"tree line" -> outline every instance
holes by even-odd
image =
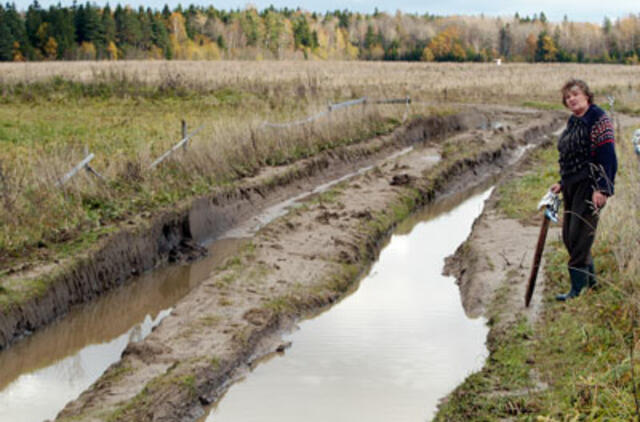
[[[444,16],[375,12],[370,15],[343,10],[314,13],[296,9],[270,7],[260,11],[252,7],[226,11],[209,6],[165,7],[161,10],[140,7],[136,9],[118,4],[115,8],[87,3],[68,7],[54,6],[45,9],[35,0],[25,11],[19,11],[14,4],[0,5],[0,61],[53,60],[181,59],[186,60],[243,59],[340,59],[435,61],[489,61],[497,59],[518,62],[564,62],[637,63],[640,55],[640,15],[632,15],[612,21],[606,17],[602,25],[564,20],[558,23],[549,22],[544,13],[522,17],[517,14],[511,18]]]

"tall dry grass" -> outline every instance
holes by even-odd
[[[158,208],[176,203],[188,197],[209,192],[213,187],[224,185],[240,178],[255,175],[262,167],[282,165],[338,146],[360,141],[389,131],[397,125],[403,110],[396,107],[367,107],[366,111],[359,106],[350,109],[339,110],[312,123],[288,128],[270,128],[262,126],[263,120],[254,116],[204,122],[201,134],[192,139],[187,149],[177,151],[155,168],[150,167],[152,162],[179,140],[179,135],[156,143],[140,142],[133,147],[107,154],[105,150],[91,164],[107,181],[83,171],[62,186],[56,186],[62,176],[85,157],[84,148],[68,146],[62,143],[49,147],[46,154],[38,154],[43,150],[33,145],[33,154],[17,154],[13,160],[0,159],[0,268],[5,269],[14,261],[32,257],[34,253],[44,259],[50,259],[52,255],[74,253],[66,245],[73,241],[79,249],[103,230],[110,230],[113,223],[145,211],[152,212]]]
[[[46,260],[53,247],[110,227],[111,223],[209,190],[212,186],[255,173],[261,166],[282,164],[340,144],[355,141],[392,127],[402,117],[404,106],[370,107],[363,114],[360,108],[335,113],[331,120],[324,118],[311,125],[284,130],[260,128],[260,122],[296,120],[325,109],[327,103],[364,96],[372,98],[412,97],[413,111],[447,109],[450,102],[481,102],[522,105],[532,103],[552,108],[558,104],[558,89],[569,76],[587,79],[603,101],[603,94],[627,92],[638,83],[632,67],[609,65],[487,64],[356,62],[192,62],[128,62],[82,62],[0,63],[0,140],[4,141],[0,156],[0,272],[13,260],[41,253]],[[186,153],[179,152],[153,172],[147,167],[179,139],[179,118],[186,118],[190,128],[205,125]],[[105,183],[83,172],[61,189],[54,187],[61,176],[84,157],[85,144],[97,157],[91,164],[108,179]]]
[[[587,80],[596,92],[605,94],[616,88],[640,87],[635,66],[570,64],[535,64],[517,63],[500,65],[481,63],[431,63],[409,62],[259,61],[120,61],[115,62],[82,62],[0,63],[0,85],[6,88],[18,83],[29,84],[56,76],[79,82],[124,79],[155,85],[182,86],[197,90],[214,90],[231,86],[271,95],[284,91],[288,94],[300,91],[337,93],[340,97],[406,95],[423,100],[476,101],[499,103],[530,101],[558,101],[558,87],[571,76]]]

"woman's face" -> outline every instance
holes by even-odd
[[[565,95],[565,102],[567,106],[572,112],[575,116],[581,116],[585,113],[589,106],[588,96],[577,86],[573,86]]]

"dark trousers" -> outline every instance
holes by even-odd
[[[563,241],[568,251],[570,257],[568,265],[574,268],[583,268],[592,264],[591,247],[593,243],[598,222],[598,214],[594,209],[592,202],[593,187],[592,182],[588,179],[584,179],[573,183],[563,183],[562,190],[564,202],[564,208],[562,234]]]

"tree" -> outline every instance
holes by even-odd
[[[101,20],[101,27],[100,42],[104,45],[108,46],[108,45],[116,40],[116,24],[110,8],[108,3],[102,11]]]
[[[272,52],[277,59],[279,56],[279,51],[281,43],[281,37],[283,36],[285,27],[284,21],[282,15],[270,10],[264,15],[265,33],[264,44],[266,48]],[[222,37],[222,45],[218,42],[219,47],[224,49],[224,40]]]
[[[139,20],[136,15],[132,12],[130,8],[122,8],[119,4],[114,13],[114,18],[116,26],[116,36],[117,44],[121,46],[121,48],[126,49],[129,47],[138,47],[141,40],[142,34]]]
[[[263,31],[261,27],[261,20],[254,8],[248,8],[241,16],[240,21],[240,25],[244,34],[246,38],[246,45],[252,47],[257,46],[259,42],[263,35]]]
[[[76,39],[78,43],[87,42],[92,43],[101,42],[102,34],[103,31],[101,27],[102,22],[97,7],[92,6],[88,1],[85,6],[80,6],[77,10],[74,19],[76,34]]]
[[[535,61],[536,55],[537,44],[537,40],[536,36],[532,33],[527,36],[525,43],[524,54],[526,60],[531,62]]]
[[[107,46],[106,49],[108,56],[110,60],[117,60],[119,55],[118,50],[114,42],[110,41]]]
[[[56,38],[50,37],[49,37],[45,45],[44,44],[44,49],[45,57],[50,60],[55,60],[57,56],[58,48],[58,44],[55,39]]]
[[[422,61],[425,61],[430,62],[434,61],[435,57],[433,53],[430,48],[426,47],[423,50],[421,58]]]
[[[57,49],[57,58],[62,59],[69,59],[73,57],[73,52],[76,47],[75,38],[75,33],[76,33],[72,11],[67,8],[62,8],[51,6],[48,13],[47,20],[49,21],[51,34],[54,36],[58,46]]]
[[[166,59],[171,59],[173,56],[173,52],[167,29],[164,23],[162,15],[156,14],[153,15],[151,22],[152,36],[153,44],[162,50],[163,54]]]
[[[294,40],[294,44],[296,49],[300,49],[303,47],[312,47],[312,38],[310,29],[306,18],[304,15],[300,15],[293,23]]]
[[[18,41],[16,41],[8,26],[6,22],[5,11],[0,4],[0,61],[9,61],[13,60],[14,43]]]
[[[547,31],[542,31],[539,35],[537,41],[537,45],[535,53],[535,61],[542,62],[552,62],[557,60],[557,56],[558,50],[552,37],[548,35]]]
[[[513,38],[511,32],[509,23],[501,28],[499,34],[499,54],[503,57],[507,59],[511,58],[512,53],[511,49],[512,49]]]
[[[459,36],[459,30],[454,26],[449,26],[434,37],[427,46],[432,52],[434,54],[435,60],[442,61],[462,61],[466,58],[466,54]]]

